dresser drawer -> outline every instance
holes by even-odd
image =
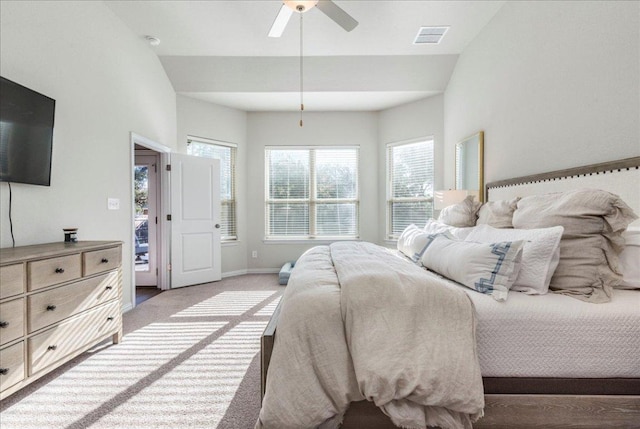
[[[103,272],[115,269],[121,265],[122,254],[121,247],[114,247],[111,248],[87,252],[83,253],[84,276],[88,276],[94,274]]]
[[[119,301],[114,302],[92,309],[28,339],[28,360],[30,364],[30,376],[59,361],[81,348],[111,333],[115,333],[119,329],[121,322],[121,311]]]
[[[119,272],[113,270],[112,272],[88,279],[81,280],[74,283],[30,295],[27,299],[28,332],[31,333],[47,326],[58,322],[66,318],[111,300],[118,298],[119,292]]]
[[[24,342],[21,342],[0,350],[0,391],[3,391],[21,381],[25,378],[24,363]]]
[[[24,264],[20,263],[0,267],[0,299],[10,297],[24,292],[25,288],[25,275]]]
[[[18,338],[24,335],[24,298],[19,298],[17,299],[0,304],[0,345],[2,345]]]
[[[28,263],[28,290],[31,291],[67,281],[73,280],[81,277],[81,257],[79,253],[71,255],[34,261]]]

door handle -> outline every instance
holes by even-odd
[[[220,228],[220,224],[215,224],[215,228],[218,229]]]

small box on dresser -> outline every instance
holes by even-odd
[[[122,335],[122,247],[119,241],[83,241],[74,243],[65,242],[0,249],[0,400],[8,396],[97,344],[111,337],[114,343],[120,342]]]

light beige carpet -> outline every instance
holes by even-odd
[[[162,292],[124,315],[124,339],[120,345],[103,344],[82,355],[3,401],[0,405],[0,425],[1,429],[158,428],[203,428],[236,429],[253,428],[260,408],[260,368],[259,357],[260,337],[284,290],[278,283],[276,274],[234,276],[218,282]]]

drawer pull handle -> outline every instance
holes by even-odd
[[[0,375],[4,375],[8,374],[9,370],[8,368],[0,368]]]
[[[55,311],[56,307],[57,309],[56,305],[48,305],[46,308],[47,311]]]
[[[64,273],[65,270],[62,268],[56,268],[55,271],[55,273],[61,274]]]
[[[107,321],[113,321],[114,319],[114,317],[110,316],[108,318],[107,316]]]
[[[102,258],[101,261],[101,263],[107,263],[110,261],[106,258]]]
[[[105,290],[106,289],[109,290],[113,289],[113,286],[106,286]]]
[[[49,345],[48,348],[48,350],[55,351],[57,349],[57,345]]]
[[[9,322],[5,321],[0,321],[0,328],[7,328],[5,327],[9,326]]]

